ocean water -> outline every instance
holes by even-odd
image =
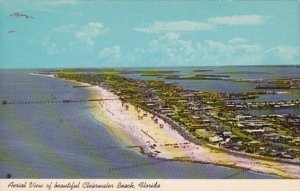
[[[172,179],[181,178],[240,178],[261,179],[278,177],[243,170],[204,164],[153,159],[143,155],[137,151],[124,147],[123,143],[109,133],[104,125],[95,120],[89,112],[89,107],[87,103],[46,103],[44,102],[69,99],[78,100],[87,98],[89,94],[88,90],[83,88],[73,88],[72,83],[61,80],[39,76],[30,75],[28,70],[0,70],[0,101],[6,100],[11,101],[39,101],[44,103],[0,105],[0,178],[4,178],[8,172],[15,178],[146,178],[168,178]]]

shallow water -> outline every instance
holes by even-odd
[[[29,104],[14,104],[0,105],[0,178],[4,178],[7,173],[11,173],[14,178],[252,178],[275,178],[277,177],[242,170],[205,164],[169,161],[149,158],[134,150],[124,147],[123,143],[109,133],[103,124],[96,121],[89,111],[88,103],[51,103]],[[29,75],[30,71],[2,71],[0,73],[0,100],[17,101],[50,101],[70,99],[76,100],[85,99],[89,96],[88,90],[83,88],[73,88],[70,82],[39,76]]]

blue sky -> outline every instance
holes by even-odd
[[[143,67],[162,66],[205,66],[228,65],[291,65],[300,64],[300,1],[104,1],[62,0],[58,1],[34,0],[16,1],[12,0],[0,0],[0,68],[48,68],[71,67],[132,67],[139,66]],[[31,16],[35,19],[27,19],[23,17],[8,16],[17,11]],[[8,33],[11,29],[17,32]]]

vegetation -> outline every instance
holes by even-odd
[[[173,83],[168,83],[157,80],[136,80],[122,76],[122,72],[113,70],[109,71],[105,70],[100,73],[61,72],[57,73],[58,77],[68,79],[99,85],[110,89],[119,96],[122,101],[130,103],[136,107],[141,108],[154,114],[160,114],[180,125],[185,132],[192,137],[196,137],[201,143],[208,144],[216,144],[223,148],[267,156],[285,158],[300,158],[300,149],[296,147],[300,145],[299,131],[300,133],[299,124],[300,118],[296,116],[289,116],[285,118],[282,116],[245,116],[237,109],[228,107],[226,100],[233,97],[246,99],[256,94],[257,92],[226,94],[214,92],[201,92],[184,89]],[[175,73],[176,71],[148,71],[143,74],[154,75],[162,75],[165,73]],[[196,75],[197,78],[210,78],[212,75]],[[201,129],[202,134],[210,135],[210,137],[203,137],[196,129]]]
[[[181,80],[224,80],[224,78],[230,78],[230,76],[226,75],[204,75],[200,74],[202,75],[197,75],[186,77],[180,77],[176,76],[178,77],[168,76],[164,78],[166,79]]]
[[[204,69],[201,69],[197,70],[193,70],[193,72],[212,72],[213,70]]]

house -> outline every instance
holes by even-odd
[[[280,135],[279,140],[281,143],[285,143],[285,144],[292,140],[294,138],[290,136]]]
[[[264,134],[262,135],[264,140],[273,141],[278,141],[279,139],[279,135],[276,133],[270,133],[268,134]]]
[[[277,131],[273,128],[269,127],[264,127],[265,132],[268,133],[275,133]]]
[[[298,137],[292,140],[292,144],[297,145],[295,146],[300,146],[300,137]]]
[[[250,134],[261,134],[265,132],[265,130],[263,129],[246,129],[245,131]]]
[[[224,137],[229,137],[233,134],[229,131],[226,131],[222,133]]]
[[[193,115],[192,118],[195,119],[200,119],[200,116],[197,116]]]
[[[212,136],[214,137],[210,137],[209,140],[211,143],[217,143],[223,141],[223,138],[218,136]]]
[[[205,124],[211,123],[212,122],[208,119],[204,119],[201,121]]]
[[[251,120],[252,118],[252,116],[248,115],[237,115],[236,118],[238,121],[241,120]]]
[[[240,123],[237,123],[237,127],[240,128],[244,128],[246,126]]]

